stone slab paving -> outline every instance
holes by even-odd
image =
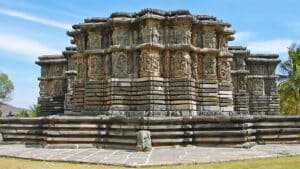
[[[300,144],[292,144],[286,145],[270,144],[268,145],[258,145],[249,149],[239,148],[228,148],[206,147],[198,147],[194,146],[182,147],[167,147],[153,148],[153,150],[149,152],[139,152],[131,150],[95,149],[97,148],[77,149],[53,149],[26,147],[23,145],[0,145],[0,156],[17,157],[31,159],[54,161],[77,162],[81,162],[101,164],[131,166],[131,167],[142,166],[161,165],[182,164],[188,164],[203,163],[216,162],[247,159],[267,157],[273,157],[285,155],[300,155]]]

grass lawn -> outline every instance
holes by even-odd
[[[164,166],[146,167],[142,167],[145,169],[300,169],[300,156],[290,156],[288,157],[269,158],[250,160],[240,161],[226,162],[209,164],[191,165]],[[105,166],[101,165],[83,164],[76,164],[60,162],[55,162],[35,161],[20,159],[12,158],[0,157],[0,169],[125,169],[126,167]]]

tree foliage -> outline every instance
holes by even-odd
[[[289,53],[288,51],[289,56],[288,60],[285,61],[280,64],[281,73],[282,73],[279,77],[279,87],[280,101],[281,111],[282,113],[291,115],[292,114],[300,114],[300,47],[293,44],[289,49]]]
[[[29,108],[29,110],[24,109],[17,112],[16,115],[18,117],[38,117],[40,114],[40,106],[37,104],[34,105]]]
[[[0,71],[0,101],[2,102],[6,101],[10,99],[10,95],[14,89],[14,86],[12,82],[9,78],[5,73],[1,73]]]

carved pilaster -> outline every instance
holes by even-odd
[[[102,45],[101,46],[102,39],[101,32],[90,32],[88,33],[87,48],[90,49],[100,49]]]
[[[219,102],[219,97],[218,93],[219,89],[217,78],[217,70],[216,56],[212,54],[204,54],[203,57],[199,58],[198,59],[199,62],[203,68],[197,68],[199,69],[198,74],[204,78],[199,79],[198,86],[199,89],[198,94],[199,98],[200,98],[197,109],[204,112],[218,112],[220,111]]]
[[[191,76],[191,58],[189,52],[185,51],[176,51],[172,58],[171,62],[172,66],[172,74],[174,78],[190,78]]]
[[[206,48],[216,48],[217,46],[217,36],[215,30],[211,27],[204,27],[203,30],[202,38],[204,39],[202,39],[203,43],[203,47]]]
[[[232,58],[219,56],[217,59],[218,65],[218,73],[219,93],[219,100],[220,108],[222,112],[233,112],[234,108],[233,107],[233,90],[231,74],[231,66]]]
[[[207,79],[216,79],[216,72],[217,74],[216,69],[217,69],[216,64],[217,66],[216,60],[216,56],[209,54],[205,54],[203,57],[203,70],[204,78]]]
[[[128,77],[128,60],[127,53],[123,52],[113,52],[111,56],[112,62],[112,77],[117,78],[124,78]]]
[[[159,50],[151,49],[142,49],[140,57],[140,77],[159,77],[160,75],[160,59]]]

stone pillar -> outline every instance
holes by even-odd
[[[46,56],[39,57],[39,59],[36,63],[41,66],[42,72],[40,79],[39,77],[40,83],[40,97],[38,98],[38,102],[41,107],[41,116],[53,115],[58,114],[63,114],[64,112],[64,104],[66,88],[66,83],[65,85],[66,78],[64,72],[65,74],[66,66],[66,60],[64,56],[58,55],[44,55]]]
[[[74,91],[74,85],[77,73],[75,70],[69,70],[65,72],[66,76],[67,86],[67,90],[65,96],[64,110],[64,114],[67,114],[71,112],[72,110],[72,99]]]
[[[246,59],[250,53],[246,48],[242,47],[230,47],[230,52],[233,53],[232,71],[231,70],[232,78],[233,88],[233,92],[234,100],[233,98],[234,104],[234,109],[235,113],[239,114],[243,114],[245,115],[249,114],[249,95],[247,91],[247,78],[246,78],[249,73],[249,72],[246,68]]]
[[[220,111],[219,102],[219,95],[218,91],[219,89],[217,75],[217,63],[216,54],[212,53],[206,53],[200,56],[198,56],[198,62],[200,58],[201,60],[202,61],[198,63],[198,74],[199,78],[198,82],[198,88],[199,92],[198,92],[200,100],[200,106],[197,107],[199,107],[201,112],[204,113],[209,113],[218,112]]]
[[[248,90],[250,94],[249,99],[249,108],[250,114],[260,114],[258,115],[264,114],[267,110],[267,102],[266,104],[267,99],[264,89],[264,80],[262,76],[258,75],[248,75],[247,78],[247,90]]]
[[[169,90],[170,98],[171,110],[176,110],[178,115],[190,115],[194,114],[194,111],[196,111],[195,90],[195,81],[192,77],[191,64],[191,58],[190,53],[188,49],[184,49],[182,50],[178,50],[174,51],[172,56],[171,59],[171,77],[169,81]]]
[[[144,97],[137,96],[132,97],[135,101],[137,103],[144,105],[143,108],[147,115],[146,116],[158,115],[166,109],[164,86],[164,81],[161,75],[160,51],[161,49],[148,46],[141,49],[141,53],[139,59],[139,79],[136,83],[137,94],[144,93]],[[141,97],[138,100],[137,97]],[[141,107],[143,106],[138,106]]]
[[[129,78],[128,61],[128,57],[127,52],[118,50],[118,51],[113,52],[111,56],[112,64],[112,74],[111,72],[112,77],[109,82],[110,94],[109,98],[111,102],[110,111],[112,111],[112,114],[117,115],[124,115],[126,110],[127,111],[130,109],[128,104],[130,103],[131,98],[130,94],[131,86],[131,82]]]
[[[232,90],[233,90],[231,74],[231,70],[232,54],[226,51],[221,51],[217,59],[218,68],[218,72],[219,92],[219,101],[220,109],[222,113],[232,113],[234,109],[233,108],[233,94]]]
[[[128,60],[127,53],[121,51],[119,52],[113,52],[111,56],[112,64],[112,77],[115,78],[127,78],[128,76]]]
[[[74,91],[72,101],[73,107],[72,105],[72,110],[77,113],[79,113],[84,110],[84,102],[85,90],[85,86],[87,71],[87,60],[83,54],[81,53],[77,53],[79,54],[74,55],[75,63],[74,62],[75,71],[77,71],[77,74],[76,79],[74,85]]]
[[[143,49],[142,48],[139,62],[140,68],[140,72],[139,74],[141,78],[144,77],[160,77],[160,59],[159,50],[157,49],[145,48],[147,49]]]

